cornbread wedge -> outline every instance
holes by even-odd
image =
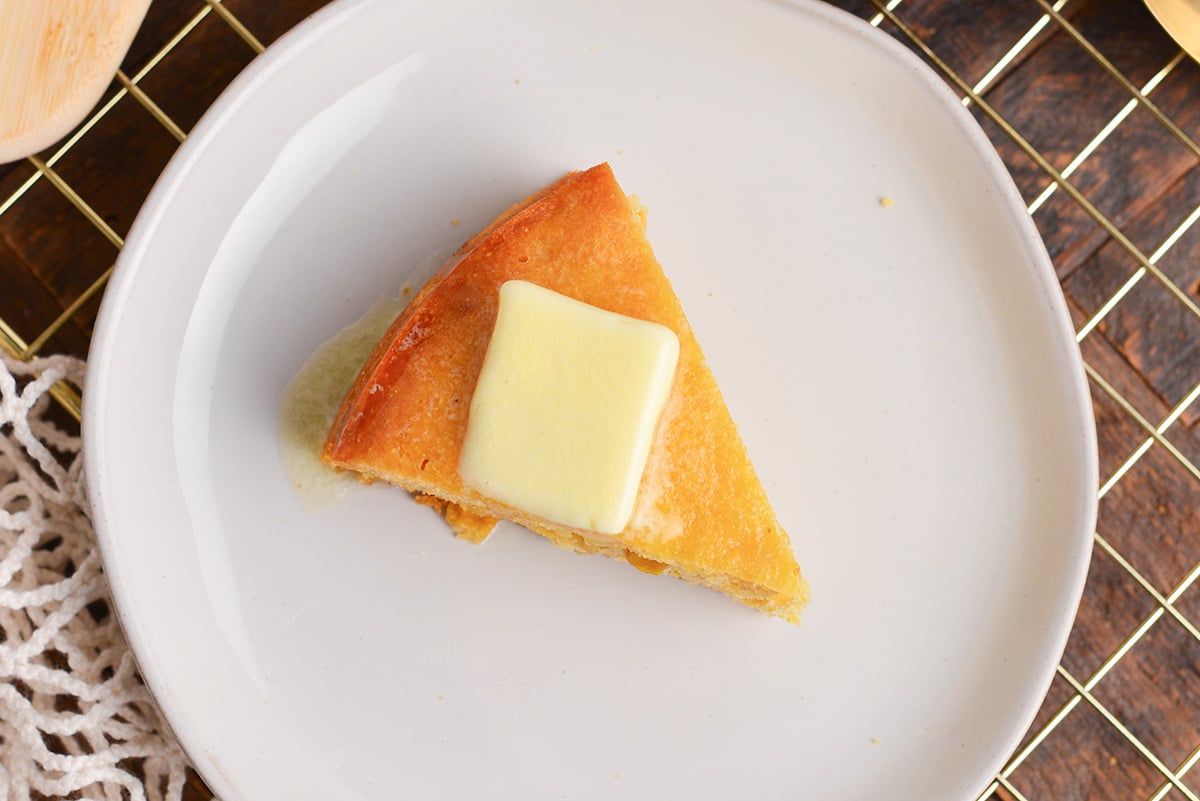
[[[644,572],[670,575],[718,590],[754,608],[796,623],[809,594],[787,535],[776,518],[680,304],[646,238],[644,216],[617,183],[607,163],[572,173],[513,207],[468,241],[417,294],[384,336],[343,401],[322,452],[325,463],[404,488],[441,511],[460,535],[482,540],[498,518],[513,521],[568,549],[623,559]],[[559,524],[489,498],[464,483],[459,468],[472,398],[496,320],[500,285],[513,280],[526,281],[599,308],[669,328],[679,339],[678,361],[673,383],[655,430],[631,518],[620,534],[610,535]]]

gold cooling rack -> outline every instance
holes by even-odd
[[[946,79],[981,122],[1010,168],[1051,251],[1071,308],[1095,403],[1102,452],[1101,515],[1089,583],[1070,643],[1035,725],[980,798],[1056,801],[1063,799],[1190,799],[1198,801],[1192,769],[1200,758],[1200,621],[1200,492],[1200,438],[1192,431],[1200,389],[1200,230],[1194,227],[1200,216],[1200,144],[1185,129],[1200,129],[1200,71],[1175,45],[1149,32],[1145,9],[1132,0],[1104,27],[1117,2],[1010,0],[1002,3],[840,0],[836,3],[904,42]],[[246,61],[320,2],[157,1],[158,23],[136,64],[126,64],[100,106],[66,141],[0,176],[0,245],[21,235],[42,220],[41,205],[67,203],[111,252],[85,259],[90,274],[77,264],[20,264],[11,247],[0,254],[0,347],[24,360],[55,347],[66,326],[88,333],[128,221],[115,225],[80,185],[125,181],[120,161],[100,148],[70,172],[59,167],[91,139],[116,109],[141,108],[141,123],[182,142],[201,109],[171,110],[163,73],[185,83],[204,75],[212,56],[233,53]],[[30,330],[19,330],[18,319],[32,319],[13,270],[24,270],[59,290],[57,316]],[[1069,92],[1106,98],[1094,109],[1078,112],[1063,100]],[[79,390],[61,384],[54,395],[78,420]],[[1146,39],[1125,40],[1111,28],[1133,19]],[[74,281],[56,283],[43,277],[73,270]],[[81,343],[62,336],[63,348],[82,355]],[[63,297],[62,286],[80,287]],[[1168,160],[1176,172],[1159,169]]]

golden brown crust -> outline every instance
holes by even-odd
[[[630,552],[641,570],[661,562],[672,575],[708,585],[786,619],[795,620],[808,595],[787,536],[776,519],[679,302],[645,238],[641,213],[633,208],[605,163],[584,172],[572,173],[509,210],[472,239],[422,289],[388,331],[343,402],[322,454],[327,463],[443,499],[476,516],[512,519],[567,547],[621,557]],[[495,503],[463,485],[456,471],[471,397],[495,319],[500,284],[513,279],[527,280],[598,307],[668,326],[679,336],[681,347],[677,379],[656,434],[633,517],[618,541],[557,526]]]
[[[481,543],[488,538],[499,521],[494,517],[484,514],[474,514],[455,504],[433,495],[417,492],[413,497],[417,503],[432,508],[442,516],[457,537],[476,543]]]

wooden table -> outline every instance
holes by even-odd
[[[1036,722],[1020,749],[985,795],[1007,799],[1185,799],[1200,793],[1200,771],[1188,772],[1200,755],[1200,585],[1200,433],[1200,224],[1200,69],[1164,34],[1138,0],[1060,0],[1053,8],[1041,0],[904,0],[888,12],[871,0],[837,0],[836,4],[876,24],[919,53],[964,97],[1006,161],[1047,244],[1072,312],[1090,377],[1101,451],[1100,520],[1086,593],[1063,662]],[[319,6],[324,0],[157,0],[103,103],[71,138],[31,159],[0,167],[0,345],[29,357],[34,352],[85,355],[104,282],[131,223],[159,172],[207,107],[257,52]],[[200,780],[194,779],[188,798],[209,798]]]

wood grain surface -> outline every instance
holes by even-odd
[[[1101,457],[1102,496],[1096,548],[1085,594],[1062,665],[1026,742],[1033,744],[995,790],[994,798],[1048,801],[1182,799],[1200,791],[1200,771],[1187,772],[1200,747],[1200,588],[1191,582],[1200,569],[1200,406],[1194,402],[1200,374],[1200,225],[1193,224],[1200,201],[1200,104],[1200,67],[1180,53],[1138,0],[1067,0],[1056,21],[1037,0],[904,0],[879,27],[919,52],[910,35],[925,43],[944,67],[959,75],[1017,133],[1008,132],[977,103],[970,105],[1015,178],[1050,252],[1077,328],[1088,327],[1080,346],[1089,367]],[[31,160],[0,166],[0,317],[27,342],[34,340],[108,271],[136,213],[179,141],[158,115],[185,133],[253,56],[322,4],[321,0],[227,0],[222,7],[197,0],[156,0],[122,67],[150,103],[113,83],[104,100],[116,103],[59,159],[58,144]],[[42,350],[85,356],[98,302],[98,292],[80,305]],[[1064,27],[1071,26],[1178,127],[1182,141]],[[1084,201],[1071,197],[1023,147],[1024,141],[1077,189]],[[833,4],[869,21],[881,10],[870,0],[837,0]],[[210,798],[199,777],[193,777],[186,798]],[[52,177],[74,190],[78,203]]]

